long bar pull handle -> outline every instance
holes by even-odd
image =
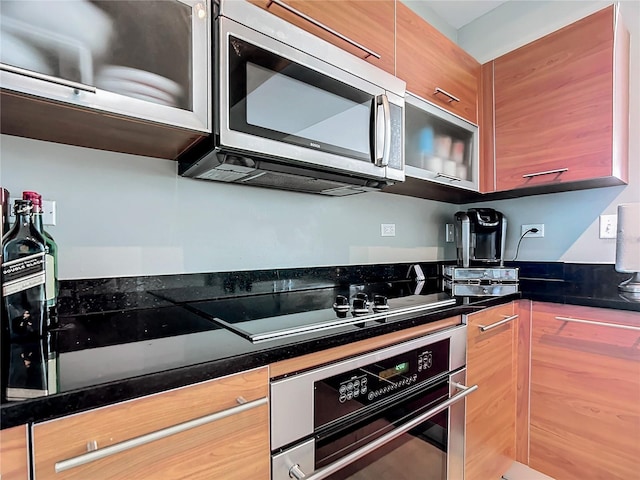
[[[548,175],[553,174],[558,174],[566,172],[570,169],[567,168],[562,168],[558,169],[539,172],[528,174],[523,175],[522,178],[532,178],[538,176]]]
[[[391,120],[390,105],[386,94],[383,94],[379,97],[381,98],[384,115],[384,138],[383,155],[381,160],[378,166],[387,166],[389,162],[389,158],[391,143]]]
[[[586,324],[600,326],[609,327],[618,329],[622,329],[640,332],[640,327],[633,326],[629,325],[624,325],[605,322],[592,321],[588,320],[578,319],[566,317],[556,316],[555,319],[561,321],[569,322]]]
[[[380,437],[372,442],[314,473],[305,480],[322,480],[344,467],[365,456],[402,435],[434,415],[441,412],[456,403],[460,401],[479,388],[477,384],[469,387],[456,383],[451,384],[461,392],[454,395],[447,400],[392,431]]]
[[[52,76],[2,63],[0,63],[0,70],[1,70],[44,81],[68,87],[75,90],[85,91],[91,93],[96,93],[97,91],[96,87],[91,86],[84,84],[67,80]]]
[[[369,49],[349,38],[309,16],[298,10],[279,0],[270,0],[267,9],[274,3],[301,18],[329,33],[337,37],[358,48],[367,54],[367,56],[372,56],[378,59],[382,58],[379,54]]]
[[[165,438],[206,424],[232,416],[268,403],[267,397],[245,403],[235,407],[189,421],[167,428],[153,432],[96,450],[65,460],[55,463],[55,472],[59,473],[121,452]]]
[[[486,326],[482,325],[478,325],[478,329],[479,328],[481,332],[485,332],[489,330],[493,329],[505,324],[518,318],[519,318],[519,315],[515,314],[517,315],[507,316],[502,320]]]
[[[454,102],[460,102],[460,99],[457,97],[438,87],[436,87],[434,91],[434,95],[438,94],[442,94],[449,98],[449,103]]]
[[[436,175],[436,178],[440,177],[453,181],[461,181],[461,179],[456,177],[452,176],[442,173],[438,172]]]

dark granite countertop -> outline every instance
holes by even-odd
[[[309,333],[255,344],[176,304],[163,299],[159,292],[188,287],[192,293],[185,301],[210,296],[213,290],[220,297],[256,294],[279,288],[316,288],[354,279],[383,278],[406,278],[407,265],[326,268],[195,275],[187,280],[201,285],[187,284],[182,276],[150,277],[131,279],[110,279],[64,282],[65,293],[61,301],[61,326],[52,333],[50,340],[57,355],[58,393],[33,399],[3,403],[0,407],[0,428],[50,419],[207,380],[275,362],[457,315],[465,314],[519,298],[636,311],[640,311],[640,302],[633,302],[618,295],[616,284],[628,277],[611,271],[613,267],[530,262],[513,264],[520,268],[522,293],[501,297],[457,298],[456,304],[420,314],[409,314],[392,323],[378,323],[368,326],[348,325],[326,332]],[[423,264],[430,290],[440,290],[437,264]]]

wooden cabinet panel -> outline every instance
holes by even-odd
[[[614,93],[614,77],[626,71],[628,60],[629,36],[615,21],[616,7],[612,6],[496,59],[494,63],[496,189],[501,191],[510,189],[614,177],[626,182],[626,174],[621,166],[627,163],[627,145],[614,145],[617,132],[628,130],[628,78],[618,78]],[[614,31],[616,26],[620,29],[614,41]],[[532,176],[544,172],[556,172]]]
[[[496,188],[495,155],[494,101],[494,62],[492,61],[481,66],[481,81],[479,107],[480,141],[480,193],[486,193],[494,192]]]
[[[29,459],[27,437],[27,425],[0,430],[0,477],[4,480],[25,480],[29,478]]]
[[[480,326],[489,326],[514,316],[514,304],[512,303],[481,311],[468,317],[467,374],[467,385],[479,385],[479,389],[467,398],[466,417],[465,480],[484,480],[499,479],[511,465],[515,458],[516,390],[516,355],[517,351],[518,319],[513,319],[508,322],[485,331],[481,330]]]
[[[238,406],[240,397],[249,402],[268,396],[268,368],[258,369],[146,397],[35,425],[33,429],[35,470],[37,479],[53,477],[55,463],[87,453],[87,444],[96,441],[98,450],[131,439]],[[227,466],[228,462],[237,462],[239,471],[250,473],[243,478],[268,478],[269,464],[268,408],[264,405],[151,442],[57,474],[55,478],[95,478],[100,471],[100,478],[213,478],[210,471]],[[247,456],[265,457],[255,463],[265,468],[256,471],[247,461]]]
[[[530,467],[559,479],[622,480],[636,477],[640,471],[640,330],[620,329],[609,326],[569,322],[563,318],[628,325],[640,328],[640,314],[636,313],[594,308],[534,303],[532,325],[531,374]]]
[[[395,74],[395,0],[378,0],[374,1],[358,0],[323,1],[303,0],[286,0],[284,3],[341,34],[368,49],[380,55],[379,59],[335,35],[292,13],[281,6],[268,0],[248,0],[297,26],[385,70],[391,74]]]
[[[407,82],[407,90],[477,125],[478,119],[477,104],[478,88],[480,76],[480,65],[476,60],[401,2],[396,3],[396,75]],[[443,94],[435,94],[436,88],[442,89],[458,98],[459,102],[452,101]]]

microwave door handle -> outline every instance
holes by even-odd
[[[384,167],[388,165],[389,160],[391,133],[391,128],[390,107],[388,97],[384,94],[374,96],[373,103],[372,129],[373,159],[375,166]],[[378,113],[380,104],[382,105],[384,114],[384,130],[382,155],[377,154],[379,150],[378,139],[378,126],[380,121],[380,117]]]

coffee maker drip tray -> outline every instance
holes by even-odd
[[[455,296],[500,296],[518,292],[519,288],[519,268],[495,267],[460,267],[452,265],[445,265],[443,268],[443,274],[445,279],[444,288]]]

